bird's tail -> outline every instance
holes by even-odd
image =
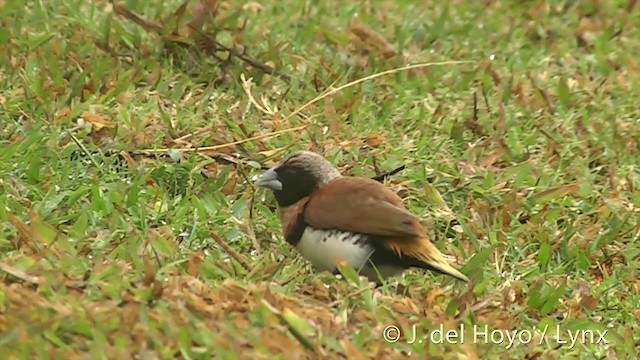
[[[468,282],[469,280],[466,276],[452,266],[447,259],[438,249],[433,243],[426,239],[420,239],[419,241],[403,242],[390,242],[386,245],[401,256],[408,256],[418,260],[417,266],[448,275],[463,281]]]
[[[463,281],[468,282],[469,280],[466,276],[449,264],[449,262],[441,255],[441,259],[426,261],[422,260],[425,262],[425,268],[447,275],[451,276],[455,278]]]

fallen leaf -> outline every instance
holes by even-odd
[[[532,202],[539,204],[546,203],[553,200],[564,196],[573,192],[579,188],[579,184],[571,184],[569,185],[564,185],[551,188],[535,194],[530,198]]]
[[[384,58],[389,58],[395,56],[396,52],[394,48],[382,35],[366,25],[361,23],[356,19],[351,26],[350,31],[355,36],[354,43],[359,47],[368,52],[375,50]]]
[[[268,158],[274,157],[276,155],[284,152],[289,146],[285,146],[283,147],[275,148],[262,151],[259,151],[258,154],[262,155]]]
[[[505,151],[504,147],[500,146],[491,151],[489,154],[483,157],[478,160],[478,165],[483,168],[487,168],[491,167],[494,163],[504,155]]]
[[[385,134],[381,133],[373,133],[368,135],[367,135],[364,140],[367,145],[371,147],[376,147],[382,143],[386,140],[386,138]]]
[[[56,112],[55,117],[56,121],[68,120],[71,114],[71,109],[67,106],[64,107]]]
[[[16,229],[17,235],[18,235],[16,240],[12,241],[14,246],[18,248],[24,246],[29,249],[33,251],[37,251],[37,247],[34,247],[33,243],[31,242],[33,238],[33,233],[31,228],[11,213],[8,213],[8,219]]]
[[[578,280],[576,287],[574,291],[574,296],[578,304],[588,310],[592,310],[595,309],[599,301],[596,297],[592,296],[590,290],[589,285],[586,281],[582,280]]]
[[[149,256],[144,256],[143,260],[144,264],[144,274],[143,281],[142,281],[145,286],[148,286],[154,282],[156,273],[156,266],[154,260]]]
[[[137,168],[137,163],[130,154],[126,151],[122,151],[121,153],[120,151],[120,156],[122,156],[125,160],[127,163],[130,170],[138,169]]]
[[[579,45],[584,46],[591,44],[595,41],[598,33],[604,29],[604,22],[596,17],[584,17],[580,19],[578,27],[574,33],[578,41]]]
[[[25,271],[15,267],[9,264],[4,263],[0,263],[0,270],[5,272],[10,275],[23,281],[34,284],[40,284],[42,280],[39,276],[31,275]]]
[[[333,134],[337,134],[341,132],[341,129],[337,113],[333,104],[333,97],[325,97],[324,102],[324,114],[328,121],[329,129]]]
[[[221,190],[222,193],[227,196],[232,194],[235,192],[235,188],[238,181],[237,176],[234,175],[236,174],[230,174],[229,178],[228,179],[223,186]]]
[[[346,354],[348,359],[357,359],[355,360],[361,359],[363,360],[367,358],[351,340],[347,339],[343,339],[342,341],[341,339],[341,344]]]
[[[187,259],[187,273],[192,276],[196,277],[199,275],[200,271],[200,265],[203,259],[201,255],[199,253],[193,252],[194,253],[190,253]]]
[[[207,17],[211,18],[215,18],[218,8],[218,0],[197,0],[193,6],[191,10],[191,19],[188,24],[187,28],[191,31],[195,33],[195,30],[200,30],[204,22]]]
[[[81,118],[90,123],[98,130],[99,130],[105,127],[110,128],[114,128],[115,124],[107,119],[103,115],[96,113],[86,111],[82,114]]]

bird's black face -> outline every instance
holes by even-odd
[[[280,206],[285,206],[292,205],[318,188],[320,184],[326,181],[328,177],[334,177],[339,174],[335,168],[323,158],[317,154],[306,152],[297,152],[284,159],[281,163],[273,167],[259,176],[256,180],[256,185],[271,189],[274,193],[277,201]]]
[[[312,192],[317,187],[318,181],[312,172],[308,170],[300,164],[283,162],[283,164],[276,166],[259,176],[257,180],[256,184],[270,189],[273,191],[277,201],[280,206],[287,206],[295,203]]]
[[[275,169],[282,184],[282,190],[274,191],[275,196],[277,201],[280,206],[286,206],[295,203],[315,190],[318,184],[318,179],[308,170],[294,164],[290,165],[285,164]]]

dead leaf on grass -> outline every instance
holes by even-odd
[[[600,19],[594,16],[590,16],[581,18],[578,27],[574,32],[579,45],[584,47],[593,44],[597,36],[604,28],[604,22]]]
[[[98,131],[103,128],[114,128],[116,124],[107,119],[104,115],[97,113],[85,111],[81,116],[84,120],[90,123],[94,126],[96,131]]]
[[[597,298],[591,295],[590,286],[586,281],[582,280],[578,280],[576,287],[574,291],[574,296],[578,304],[588,310],[592,310],[595,309],[599,301]]]
[[[372,147],[376,147],[383,143],[386,139],[386,135],[383,133],[372,133],[367,135],[364,139],[365,143],[369,146]]]
[[[492,167],[505,153],[505,148],[501,146],[498,146],[489,153],[478,160],[478,166],[485,169]]]
[[[0,263],[0,270],[22,281],[33,284],[40,284],[42,280],[39,276],[29,274],[25,271],[6,263]]]
[[[55,116],[55,120],[58,121],[69,120],[71,115],[71,110],[67,105],[56,112]]]
[[[384,36],[367,25],[362,23],[356,18],[351,25],[350,30],[353,42],[361,51],[368,53],[374,50],[384,58],[382,59],[387,59],[396,55],[396,52],[393,46],[386,40]]]
[[[340,134],[341,130],[340,121],[337,113],[335,108],[333,104],[333,96],[327,96],[324,100],[324,115],[328,122],[329,131],[334,135]]]
[[[531,200],[535,203],[540,204],[548,203],[550,201],[560,198],[564,196],[572,193],[579,188],[579,184],[575,183],[575,184],[564,185],[553,187],[549,189],[539,192],[531,196]]]

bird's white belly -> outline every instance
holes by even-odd
[[[320,230],[307,227],[304,232],[300,240],[296,245],[296,248],[299,253],[319,269],[333,271],[336,267],[336,258],[339,257],[343,259],[356,270],[359,270],[365,263],[373,250],[371,246],[363,243],[355,243],[360,239],[357,237],[364,235],[338,231],[334,230]]]
[[[377,278],[377,272],[384,278],[394,275],[403,269],[393,266],[380,266],[375,269],[370,265],[368,260],[374,249],[368,242],[367,235],[335,230],[324,230],[307,227],[304,232],[300,240],[295,247],[299,253],[316,267],[322,270],[332,271],[336,270],[336,260],[338,257],[343,259],[352,267],[357,271],[371,279]]]

